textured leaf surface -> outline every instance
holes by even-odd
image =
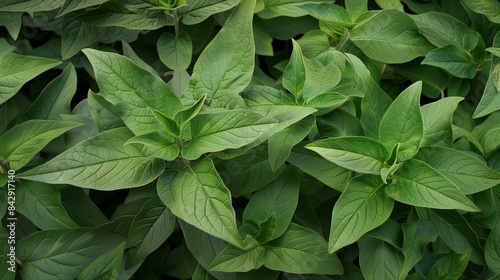
[[[476,64],[472,55],[459,46],[453,45],[449,45],[447,46],[433,50],[427,54],[425,58],[422,62],[422,64],[430,65],[438,67],[443,69],[454,76],[461,78],[465,78],[472,79],[476,74]]]
[[[191,62],[192,48],[192,44],[191,40],[189,36],[186,32],[182,32],[177,36],[172,35],[174,34],[168,33],[164,33],[158,41],[157,45],[158,53],[162,62],[168,67],[173,70],[182,69],[187,69]]]
[[[306,70],[304,62],[304,59],[300,45],[293,39],[293,50],[289,62],[284,70],[282,83],[284,87],[294,95],[296,99],[300,97],[304,88],[306,80]]]
[[[66,183],[85,188],[89,188],[103,190],[110,190],[136,187],[144,185],[150,182],[160,175],[164,167],[164,162],[158,159],[143,157],[143,151],[137,147],[132,145],[124,145],[126,141],[134,136],[127,128],[116,128],[118,129],[109,130],[80,143],[60,154],[48,162],[18,175],[22,178],[49,183],[55,183],[59,184]]]
[[[496,226],[492,229],[486,241],[485,248],[485,259],[488,266],[492,271],[496,273],[500,273],[500,223],[497,222]]]
[[[188,0],[187,2],[188,6],[180,7],[178,11],[180,16],[182,16],[182,23],[189,25],[193,25],[202,22],[210,16],[217,13],[228,10],[234,7],[238,4],[239,0]]]
[[[123,257],[124,255],[125,241],[122,244],[98,257],[88,266],[81,272],[77,279],[78,280],[113,279],[117,278],[119,274]]]
[[[435,145],[440,146],[451,147],[453,139],[452,124],[452,120],[453,114],[459,103],[464,98],[456,97],[448,97],[435,102],[427,104],[421,107],[421,113],[423,121],[423,137],[420,145],[423,146]]]
[[[477,139],[481,144],[482,148],[483,146],[485,156],[488,157],[489,155],[500,147],[500,126],[497,124],[500,123],[500,111],[495,113],[491,114],[487,117],[485,121],[475,127],[472,131],[472,133]]]
[[[231,202],[231,195],[229,191],[218,174],[211,159],[206,158],[194,166],[189,166],[180,171],[169,170],[163,173],[159,179],[157,185],[158,194],[160,198],[175,216],[196,227],[212,235],[238,247],[242,247],[242,241],[237,229],[234,211]]]
[[[453,253],[448,255],[438,260],[431,268],[428,275],[428,279],[441,279],[450,280],[460,278],[463,274],[466,268],[469,261],[470,251],[460,254]]]
[[[454,184],[440,173],[425,163],[414,159],[412,159],[404,162],[400,168],[394,174],[394,178],[392,182],[386,189],[387,194],[394,199],[403,203],[415,206],[442,209],[459,209],[467,211],[478,211],[478,209]]]
[[[229,244],[217,257],[214,261],[210,266],[210,270],[216,271],[227,272],[247,272],[251,270],[260,268],[264,264],[265,248],[258,246],[249,250],[240,249]]]
[[[281,16],[289,16],[298,17],[306,15],[307,13],[297,6],[309,3],[314,3],[329,2],[326,0],[263,0],[264,5],[264,9],[258,13],[259,16],[266,19]]]
[[[359,250],[359,258],[361,270],[365,279],[369,280],[386,279],[399,279],[400,271],[402,266],[403,260],[402,254],[386,242],[366,236],[358,242]]]
[[[470,9],[477,13],[485,15],[489,20],[495,23],[500,23],[500,3],[494,0],[470,0],[464,2]]]
[[[333,253],[339,249],[356,242],[361,236],[384,223],[392,212],[394,201],[384,193],[384,189],[385,185],[379,177],[365,175],[359,177],[353,178],[348,184],[346,188],[335,204],[333,209],[329,242],[329,252]]]

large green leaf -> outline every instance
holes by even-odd
[[[488,266],[494,273],[500,273],[500,223],[497,222],[495,226],[488,235],[485,246],[485,259]]]
[[[415,206],[442,209],[458,209],[475,212],[479,210],[452,182],[443,175],[425,163],[415,159],[411,159],[404,162],[400,168],[394,174],[394,178],[391,183],[386,189],[387,194],[394,199],[403,203]]]
[[[410,222],[402,225],[402,228],[404,236],[404,241],[403,245],[402,250],[404,257],[404,262],[401,270],[400,277],[404,278],[417,263],[421,260],[424,255],[427,244],[435,241],[438,235],[438,231],[436,226],[432,222],[428,221],[416,221],[414,222]]]
[[[176,216],[188,223],[212,235],[238,247],[242,247],[242,241],[237,229],[235,215],[231,202],[231,195],[229,191],[218,174],[210,158],[206,158],[195,165],[187,167],[181,171],[169,170],[165,171],[160,177],[157,184],[158,193],[160,198],[171,211]]]
[[[313,150],[328,160],[340,166],[357,172],[369,174],[379,174],[383,167],[387,167],[385,163],[389,156],[385,146],[373,139],[367,137],[357,136],[347,136],[345,137],[339,137],[320,140],[306,145],[306,148]]]
[[[477,13],[485,15],[489,20],[495,23],[500,23],[500,3],[494,0],[466,0],[468,1],[464,1],[464,4],[468,6],[470,9]]]
[[[121,268],[122,261],[124,256],[125,242],[124,242],[115,248],[109,251],[98,257],[79,274],[77,280],[90,280],[103,279],[101,280],[110,279],[117,279]]]
[[[18,92],[21,87],[27,82],[49,69],[50,69],[62,63],[56,60],[40,57],[26,56],[13,53],[8,53],[0,58],[0,104],[2,104]]]
[[[145,157],[142,150],[133,145],[125,145],[125,142],[134,136],[127,128],[117,128],[99,134],[76,145],[57,156],[48,162],[18,175],[21,178],[37,181],[61,184],[66,183],[81,187],[102,190],[110,190],[137,187],[147,184],[160,175],[164,168],[164,161],[157,159]]]
[[[0,150],[0,160],[3,162],[10,162],[10,169],[17,170],[25,165],[43,148],[52,140],[56,138],[71,129],[81,125],[79,123],[59,121],[45,120],[37,120],[33,119],[17,125],[9,130],[0,137],[0,143],[3,143],[3,147]]]
[[[17,201],[16,210],[29,219],[39,228],[43,230],[47,230],[52,229],[78,227],[78,225],[73,221],[64,208],[61,202],[61,195],[56,186],[38,182],[20,181],[22,182],[17,182],[16,189]]]
[[[463,274],[468,264],[471,252],[469,251],[459,254],[453,253],[446,256],[438,260],[430,269],[428,274],[427,279],[432,280],[448,280],[459,279]]]
[[[456,45],[447,45],[447,46],[437,49],[430,51],[422,62],[422,64],[430,65],[435,66],[441,68],[445,70],[452,75],[461,78],[465,78],[472,79],[476,74],[476,70],[477,66],[471,54],[460,47]]]
[[[458,97],[448,97],[432,103],[429,103],[421,107],[421,113],[423,121],[423,136],[420,145],[421,147],[432,145],[451,147],[453,141],[452,120],[453,114],[459,103],[464,98]]]
[[[398,161],[406,160],[414,156],[418,152],[423,135],[423,123],[420,108],[420,98],[422,86],[422,82],[417,82],[402,92],[393,102],[387,110],[381,121],[379,131],[379,141],[385,145],[388,150],[398,144],[400,145],[397,157]]]
[[[228,149],[235,149],[251,143],[276,125],[276,120],[269,118],[249,110],[237,109],[239,110],[207,111],[197,114],[190,122],[190,132],[191,138],[187,144],[182,148],[182,155],[188,159],[198,159],[203,153],[210,152],[216,152]]]
[[[39,231],[20,240],[17,244],[17,257],[23,262],[23,266],[20,272],[20,276],[24,279],[74,279],[89,265],[97,258],[103,254],[114,249],[127,240],[117,235],[111,234],[101,230],[88,228],[75,228],[73,229],[62,229]]]
[[[263,247],[259,246],[249,250],[245,250],[231,245],[228,245],[217,257],[210,266],[210,270],[214,271],[229,272],[247,272],[251,270],[260,268],[264,263],[265,250]]]
[[[370,280],[387,279],[400,279],[399,277],[403,263],[403,255],[393,247],[385,242],[368,236],[365,236],[358,241],[359,251],[359,257],[360,267],[364,277],[364,279]]]
[[[465,194],[471,194],[492,188],[500,183],[500,174],[488,167],[484,162],[472,154],[449,148],[434,146],[427,147],[423,147],[419,152],[415,158],[425,162],[445,176],[451,181]]]
[[[355,242],[362,236],[369,231],[383,224],[389,218],[395,202],[384,193],[385,184],[378,176],[364,175],[365,176],[356,177],[351,180],[342,194],[335,204],[333,209],[329,242],[329,252],[332,253],[342,248]]]
[[[159,39],[157,43],[157,48],[160,59],[166,66],[173,70],[182,69],[187,69],[191,63],[192,49],[192,44],[191,40],[189,36],[186,32],[182,32],[177,36],[172,35],[174,34],[168,33],[164,33]]]
[[[178,9],[178,13],[182,18],[182,22],[188,25],[192,25],[200,23],[212,15],[228,10],[236,6],[239,2],[239,0],[187,0],[187,6],[181,7]]]
[[[445,13],[433,12],[423,13],[411,16],[416,23],[420,31],[431,43],[440,48],[450,45],[456,45],[461,47],[467,51],[472,51],[478,43],[478,36],[472,29],[462,22],[454,17]]]
[[[305,273],[322,274],[342,274],[343,270],[342,266],[338,258],[335,254],[330,255],[328,253],[326,240],[317,233],[311,230],[292,223],[287,230],[281,237],[266,244],[265,260],[264,266],[270,269],[292,273],[305,274]]]
[[[255,239],[261,244],[277,238],[285,232],[289,225],[297,206],[299,195],[299,181],[295,168],[288,167],[278,178],[263,188],[253,194],[243,213],[242,221],[244,226],[247,225],[253,228],[257,233]],[[265,223],[271,219],[275,219],[275,226],[270,230],[264,227]]]
[[[134,134],[139,135],[147,133],[156,130],[163,129],[152,110],[155,109],[170,117],[182,108],[180,101],[165,83],[157,76],[150,72],[139,67],[126,57],[116,54],[90,49],[84,49],[83,51],[87,56],[92,64],[95,72],[97,82],[100,88],[100,94],[109,102],[115,106],[124,122]]]
[[[298,6],[309,3],[314,3],[329,2],[326,0],[261,0],[264,5],[264,9],[259,12],[258,15],[263,18],[267,19],[276,17],[280,16],[297,17],[304,16],[308,14]]]
[[[227,20],[222,28],[204,50],[195,64],[189,84],[184,94],[188,99],[197,100],[204,94],[208,94],[207,97],[212,99],[211,107],[226,107],[233,102],[237,102],[242,98],[237,94],[244,89],[251,81],[255,63],[254,60],[255,50],[252,26],[253,13],[255,6],[255,0],[250,0],[246,1],[241,1]]]
[[[417,25],[408,15],[403,12],[396,10],[382,10],[374,16],[356,26],[350,33],[352,42],[357,46],[370,58],[386,63],[401,63],[408,62],[419,56],[424,56],[434,48],[418,31]]]

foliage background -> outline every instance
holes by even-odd
[[[338,1],[316,0],[128,0],[124,1],[0,0],[0,168],[0,208],[5,226],[9,212],[9,170],[15,171],[17,273],[8,273],[9,233],[4,227],[0,233],[0,279],[465,279],[499,279],[500,271],[500,111],[500,4],[494,0],[352,0]]]

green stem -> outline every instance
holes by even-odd
[[[335,48],[339,51],[340,51],[340,50],[345,44],[349,39],[349,31],[347,31],[342,37],[340,41]]]

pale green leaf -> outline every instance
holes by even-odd
[[[24,84],[47,70],[59,65],[61,62],[56,60],[40,57],[26,56],[13,53],[9,53],[0,58],[0,104],[2,104],[18,92],[19,90]]]
[[[30,120],[15,126],[9,130],[0,137],[0,143],[4,143],[0,151],[0,160],[10,163],[10,169],[17,170],[25,165],[42,149],[52,140],[63,134],[69,130],[81,125],[79,123],[59,121],[45,120]]]
[[[97,258],[105,252],[109,252],[123,243],[126,239],[117,235],[108,233],[102,230],[87,228],[75,228],[73,229],[58,229],[39,231],[28,236],[22,239],[16,243],[17,257],[23,261],[23,266],[20,272],[20,276],[24,279],[57,279],[64,280],[77,278],[80,273]]]
[[[308,12],[312,16],[320,21],[324,21],[338,25],[346,27],[350,27],[354,26],[351,18],[346,9],[338,5],[329,3],[320,3],[316,4],[307,4],[299,6],[302,9]]]
[[[432,280],[453,280],[461,278],[466,268],[467,268],[471,252],[467,250],[467,252],[460,254],[453,253],[446,256],[438,260],[431,268],[428,274],[427,279]]]
[[[385,145],[388,149],[392,149],[396,144],[400,143],[397,160],[398,162],[409,159],[417,153],[423,136],[423,123],[420,108],[420,98],[422,86],[422,82],[417,82],[406,89],[397,97],[389,107],[383,117],[380,123],[379,134],[379,141]]]
[[[37,181],[61,184],[66,183],[81,187],[102,190],[111,190],[129,188],[142,186],[154,180],[164,170],[164,161],[143,156],[143,150],[133,145],[125,145],[126,141],[135,136],[126,128],[118,128],[103,132],[74,146],[60,154],[48,162],[18,175],[21,178]]]
[[[449,148],[434,146],[429,146],[421,149],[417,155],[416,158],[425,162],[445,176],[457,186],[464,194],[468,195],[489,189],[499,184],[500,184],[500,174],[494,171],[490,168],[484,162],[473,155],[472,154]]]
[[[345,0],[345,3],[346,9],[349,14],[353,20],[355,20],[361,15],[368,11],[368,0]]]
[[[164,160],[171,161],[175,159],[179,155],[180,151],[179,147],[175,143],[175,139],[165,133],[157,131],[133,137],[126,142],[125,145],[132,144],[140,144],[144,145],[145,149],[145,153],[149,157],[159,158]]]
[[[286,232],[279,238],[270,242],[265,245],[266,251],[264,266],[270,269],[291,273],[306,274],[304,273],[323,274],[342,274],[343,269],[339,259],[335,254],[330,255],[327,248],[328,244],[324,238],[314,231],[295,224],[292,222]]]
[[[160,177],[157,184],[158,193],[160,198],[175,216],[196,227],[212,235],[238,247],[242,247],[242,241],[237,229],[234,211],[231,202],[231,194],[223,182],[216,170],[210,158],[206,158],[195,165],[187,167],[181,171],[167,170]]]
[[[495,226],[491,231],[488,236],[486,240],[485,249],[485,259],[488,266],[494,273],[500,273],[500,223],[497,222]]]
[[[192,44],[191,40],[189,36],[186,32],[182,32],[176,36],[170,33],[164,33],[159,39],[157,43],[157,48],[160,59],[166,66],[173,70],[183,69],[187,69],[191,63],[192,49]]]
[[[121,268],[122,261],[124,256],[125,242],[122,242],[119,246],[105,253],[98,257],[79,274],[77,280],[94,280],[117,279]]]
[[[422,64],[435,66],[441,68],[445,70],[452,75],[457,77],[462,78],[472,79],[476,74],[476,70],[477,66],[471,54],[466,51],[462,48],[456,45],[447,45],[447,46],[437,49],[430,51],[422,62]]]
[[[494,0],[468,0],[463,3],[469,8],[475,12],[481,14],[485,15],[490,21],[496,23],[500,23],[500,3]]]
[[[305,86],[306,78],[306,70],[304,60],[300,45],[296,41],[292,39],[293,47],[292,53],[289,62],[284,70],[282,83],[284,87],[294,95],[297,100],[300,97]]]
[[[354,28],[350,33],[352,42],[364,52],[370,58],[386,63],[402,63],[410,61],[417,57],[424,56],[434,48],[418,31],[417,25],[408,15],[403,12],[396,10],[384,10],[379,12],[368,20],[361,23]]]
[[[193,72],[188,86],[183,95],[189,99],[193,100],[197,100],[204,94],[208,94],[207,98],[211,98],[211,107],[227,107],[230,103],[234,102],[238,103],[241,98],[238,93],[242,91],[251,81],[255,63],[254,59],[255,53],[255,48],[252,27],[253,13],[255,6],[255,0],[249,0],[247,1],[241,1],[227,20],[222,28],[215,37],[204,49],[194,66]]]
[[[182,108],[180,101],[165,83],[159,77],[148,71],[141,68],[125,57],[117,54],[104,52],[90,49],[82,50],[87,56],[92,64],[96,75],[96,79],[100,89],[100,93],[105,99],[116,107],[121,117],[125,123],[134,134],[139,135],[156,130],[163,128],[152,111],[152,108],[158,110],[171,118],[178,110]]]
[[[203,153],[210,152],[216,152],[225,150],[238,148],[251,143],[276,125],[276,120],[266,117],[248,110],[240,110],[206,111],[198,114],[190,121],[191,137],[189,141],[182,149],[182,155],[188,159],[198,159]]]
[[[420,145],[423,147],[431,145],[451,147],[453,141],[452,120],[453,114],[457,107],[459,102],[460,102],[464,99],[460,97],[448,97],[432,103],[429,103],[421,107],[421,113],[423,121],[423,136]]]
[[[264,4],[264,10],[259,11],[258,15],[262,18],[267,19],[282,16],[295,17],[299,17],[307,15],[305,11],[300,8],[300,5],[311,3],[320,3],[329,2],[326,0],[261,0]]]
[[[479,210],[452,182],[430,166],[423,162],[415,159],[411,159],[404,162],[400,168],[394,173],[394,177],[391,183],[386,189],[388,195],[397,201],[407,204],[419,207],[424,207],[440,209],[457,209],[474,212]]]
[[[18,122],[26,121],[32,119],[60,120],[60,114],[68,114],[71,112],[70,105],[71,100],[76,92],[77,88],[77,79],[76,70],[70,62],[62,73],[48,84],[43,90],[27,111],[26,111],[18,117]]]
[[[22,182],[16,182],[16,211],[29,219],[34,225],[43,230],[70,228],[79,226],[71,218],[68,213],[64,208],[61,202],[61,195],[56,186],[38,182],[20,181]]]
[[[430,12],[426,13],[422,13],[415,15],[410,15],[416,23],[421,33],[434,45],[441,48],[450,45],[460,46],[467,51],[472,51],[478,43],[478,37],[475,31],[461,21],[450,15],[438,12]]]
[[[395,202],[384,193],[384,189],[385,185],[378,176],[367,176],[365,175],[351,179],[346,188],[335,204],[333,209],[329,242],[329,252],[332,253],[342,248],[355,242],[367,232],[383,224],[389,218]]]
[[[265,250],[263,247],[259,246],[249,250],[245,250],[231,245],[228,245],[217,257],[210,266],[210,271],[231,272],[247,272],[251,270],[260,268],[264,264]]]
[[[198,99],[194,104],[189,107],[182,110],[181,110],[175,114],[174,119],[181,127],[186,124],[194,117],[199,113],[203,106],[206,98],[206,95],[204,95]]]
[[[187,0],[187,6],[181,7],[177,10],[178,14],[182,17],[182,22],[187,25],[192,25],[200,23],[212,15],[228,10],[236,6],[239,2],[239,0]]]
[[[263,188],[253,194],[243,213],[242,222],[256,228],[260,232],[259,236],[254,236],[260,244],[264,243],[277,238],[285,232],[290,223],[298,203],[299,193],[299,181],[296,173],[296,169],[288,167],[278,178]],[[260,224],[269,220],[275,214],[276,227],[272,232],[267,233],[263,240],[260,234],[264,233],[265,229],[259,227]]]
[[[400,279],[399,277],[403,263],[403,256],[399,251],[387,243],[383,241],[367,236],[365,236],[358,241],[359,251],[359,259],[360,267],[365,280],[393,279],[395,280]]]
[[[386,167],[385,161],[387,160],[389,155],[384,145],[373,139],[367,137],[357,136],[347,136],[345,137],[338,137],[321,140],[308,144],[306,148],[313,150],[328,160],[344,168],[362,173],[379,175],[382,168]]]

